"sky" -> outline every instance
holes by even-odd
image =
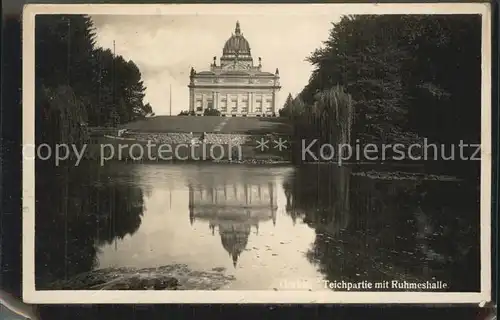
[[[332,24],[340,19],[340,15],[322,14],[313,14],[309,12],[305,14],[287,15],[218,15],[214,14],[168,15],[147,16],[143,15],[91,15],[96,31],[97,46],[112,49],[115,40],[115,53],[122,56],[127,60],[133,60],[140,69],[146,89],[144,101],[150,103],[156,115],[169,115],[170,85],[172,89],[172,116],[189,108],[189,93],[188,88],[190,68],[194,67],[196,71],[208,70],[215,55],[218,63],[225,43],[234,31],[236,22],[240,21],[241,31],[249,43],[254,60],[254,64],[258,64],[258,57],[262,57],[262,71],[274,72],[278,68],[280,72],[281,90],[277,97],[277,107],[281,109],[288,94],[297,95],[307,83],[313,68],[305,59],[316,49],[322,46],[328,37]]]

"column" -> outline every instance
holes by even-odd
[[[253,102],[252,100],[253,106],[253,112],[256,113],[257,111],[258,103],[257,105],[258,94],[259,93],[255,92],[253,94]]]
[[[241,114],[242,114],[242,107],[243,105],[242,100],[243,96],[242,94],[238,94],[238,100],[237,98],[238,104],[238,113]]]
[[[250,92],[248,92],[248,96],[247,100],[248,98],[247,105],[247,113],[248,115],[251,111],[251,106],[250,108],[251,103],[252,93]]]
[[[248,205],[249,203],[249,199],[248,184],[245,184],[244,187],[245,200],[245,204]]]
[[[272,96],[272,106],[271,104],[272,113],[275,113],[275,109],[276,97],[276,93],[275,89],[273,89]]]
[[[207,104],[207,99],[205,98],[207,98],[205,93],[203,93],[202,96],[202,112],[204,112],[206,108]]]
[[[253,185],[250,186],[249,199],[249,204],[253,203],[252,202],[252,195],[254,187]]]
[[[213,91],[212,96],[212,101],[213,109],[217,109],[217,92]]]
[[[240,95],[238,94],[236,94],[236,107],[237,113],[240,113],[240,103],[239,105]]]
[[[190,88],[189,91],[190,89],[189,106],[189,111],[194,111],[195,105],[195,101],[194,88]]]
[[[259,108],[259,114],[262,114],[264,105],[264,98],[265,98],[264,94],[260,93],[258,96],[259,99],[260,97],[260,103],[258,104]]]
[[[249,113],[253,113],[254,111],[254,92],[250,92],[249,95]]]

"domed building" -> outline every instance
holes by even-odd
[[[276,186],[273,182],[253,181],[253,183],[228,184],[218,183],[194,186],[189,184],[189,215],[190,223],[194,224],[197,220],[207,223],[214,236],[217,227],[223,248],[227,251],[235,267],[239,257],[246,247],[252,228],[258,235],[259,223],[271,221],[275,226],[277,213]]]
[[[192,68],[189,82],[190,101],[189,110],[199,116],[203,115],[206,109],[216,109],[224,116],[271,116],[276,113],[276,94],[280,91],[279,74],[278,68],[274,73],[262,71],[262,59],[258,57],[258,64],[255,66],[249,43],[243,35],[239,22],[237,22],[234,32],[229,39],[225,42],[219,64],[217,64],[217,57],[213,57],[213,62],[210,66],[210,70],[198,72]]]

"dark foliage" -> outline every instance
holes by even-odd
[[[481,16],[469,15],[390,15],[380,16],[365,15],[361,16],[345,16],[331,28],[329,39],[307,59],[316,67],[308,84],[291,103],[289,97],[280,113],[294,119],[303,132],[307,131],[305,127],[311,127],[310,133],[328,131],[331,113],[325,112],[318,116],[314,116],[319,95],[337,86],[343,87],[353,100],[354,117],[351,132],[352,141],[358,139],[362,143],[392,144],[397,143],[408,144],[419,142],[426,138],[432,143],[458,145],[461,139],[464,143],[478,143],[480,138],[481,80]],[[462,170],[463,163],[456,161],[440,168],[458,172]],[[329,143],[343,143],[336,139]]]
[[[126,61],[123,57],[114,55],[111,50],[96,47],[93,25],[90,18],[82,15],[38,15],[36,19],[35,56],[36,70],[36,106],[39,119],[39,138],[49,144],[65,142],[82,142],[81,126],[114,126],[132,121],[152,113],[152,106],[143,102],[145,88],[138,68],[133,61]]]
[[[211,108],[208,108],[204,110],[204,116],[220,116],[221,114],[219,110]]]
[[[112,127],[153,114],[151,105],[143,101],[145,88],[138,67],[132,62],[115,55],[111,50],[95,47],[92,19],[81,15],[38,15],[36,19],[35,68],[35,90],[37,145],[44,143],[51,145],[63,144],[80,147],[89,140],[87,126]],[[106,171],[95,163],[83,161],[78,167],[67,163],[55,168],[54,162],[37,159],[35,176],[36,220],[35,275],[37,288],[49,285],[54,279],[69,278],[79,273],[91,270],[95,265],[98,244],[111,243],[116,239],[135,232],[140,226],[143,208],[143,195],[141,190],[136,188],[121,188],[106,184]]]

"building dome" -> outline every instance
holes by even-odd
[[[232,259],[234,267],[236,267],[238,259],[241,254],[245,249],[247,245],[250,232],[251,226],[247,224],[234,224],[231,223],[227,224],[219,224],[219,232],[221,239],[222,245],[228,253]]]
[[[227,40],[224,46],[223,51],[223,55],[251,55],[250,50],[250,46],[247,40],[242,35],[239,22],[237,20],[234,34]]]

